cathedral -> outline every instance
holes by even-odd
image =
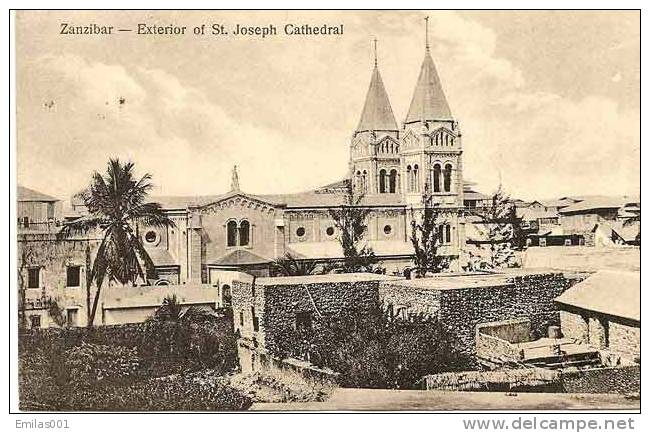
[[[452,271],[461,269],[465,234],[463,214],[462,138],[458,124],[452,115],[427,43],[409,109],[402,124],[398,126],[381,75],[376,55],[369,86],[357,128],[352,132],[350,144],[349,179],[301,193],[267,195],[254,195],[241,191],[235,167],[230,191],[224,195],[191,197],[155,197],[176,224],[175,228],[160,229],[152,228],[143,230],[143,240],[158,270],[159,276],[158,284],[216,283],[224,278],[224,271],[241,271],[260,276],[269,275],[272,261],[288,254],[300,259],[312,259],[324,262],[342,258],[337,229],[328,210],[344,203],[346,181],[351,180],[354,190],[363,195],[361,205],[369,209],[367,228],[364,240],[379,258],[388,273],[398,273],[412,264],[413,248],[410,239],[410,222],[423,210],[426,200],[440,208],[439,253],[450,257]]]

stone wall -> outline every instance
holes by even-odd
[[[634,326],[630,324],[625,324],[609,320],[609,350],[634,356],[641,354],[640,353],[640,326]]]
[[[382,283],[379,288],[379,296],[382,303],[387,306],[392,305],[394,312],[405,316],[423,314],[428,317],[432,317],[437,315],[440,309],[440,292],[431,290],[427,288],[411,287],[405,284]]]
[[[476,355],[479,359],[494,360],[516,360],[521,359],[520,354],[516,347],[513,343],[525,342],[530,340],[531,321],[527,318],[516,319],[485,323],[479,324],[476,328]]]
[[[589,340],[589,328],[587,319],[580,314],[562,310],[560,313],[561,330],[564,337],[568,338],[572,338],[576,340],[576,342],[581,343],[588,344]]]
[[[588,318],[589,344],[592,346],[599,349],[603,349],[607,347],[606,328],[606,322],[604,322],[598,317],[591,316]]]
[[[605,393],[632,394],[640,392],[640,365],[634,365],[630,366],[624,366],[571,371],[563,371],[561,375],[561,379],[562,391],[570,393]]]
[[[504,278],[500,281],[496,280],[494,285],[485,284],[475,287],[465,287],[445,288],[439,285],[434,288],[421,287],[410,289],[406,282],[394,283],[389,282],[383,283],[380,290],[382,301],[411,305],[413,309],[435,313],[449,333],[451,338],[459,352],[473,357],[475,353],[476,326],[485,322],[492,322],[524,317],[531,320],[531,339],[547,335],[548,325],[560,325],[559,314],[554,303],[554,299],[575,283],[576,279],[566,277],[560,273],[540,273],[538,274],[520,275]],[[469,281],[468,286],[474,284]]]
[[[255,349],[260,354],[267,353],[272,356],[280,351],[280,340],[285,333],[295,328],[297,316],[301,314],[309,316],[315,321],[319,316],[337,315],[344,309],[368,311],[378,303],[378,288],[381,281],[392,278],[373,274],[343,274],[302,277],[259,278],[253,281],[232,281],[232,299],[234,326],[239,333],[242,340],[252,342],[246,345]]]

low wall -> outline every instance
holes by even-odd
[[[522,275],[507,275],[487,277],[478,285],[473,284],[472,276],[449,277],[458,279],[452,287],[446,288],[442,282],[432,283],[432,287],[426,287],[425,283],[415,280],[411,288],[407,282],[384,282],[380,284],[380,297],[384,304],[403,305],[409,307],[409,311],[437,316],[441,323],[449,333],[457,351],[472,358],[476,355],[476,327],[483,323],[502,321],[525,317],[530,321],[530,339],[535,339],[547,335],[549,325],[560,325],[559,315],[554,299],[578,281],[578,278],[567,278],[562,273],[546,272],[539,272]],[[468,278],[467,286],[463,287],[462,278]]]
[[[561,384],[563,392],[572,393],[605,393],[632,394],[640,392],[640,365],[632,365],[630,366],[624,366],[600,368],[574,371],[563,371],[561,377]]]

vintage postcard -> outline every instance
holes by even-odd
[[[13,10],[16,172],[12,174],[12,244],[11,315],[18,379],[16,409],[22,412],[369,411],[640,411],[640,253],[641,237],[640,80],[641,12],[637,10],[544,11],[306,10],[85,10]]]

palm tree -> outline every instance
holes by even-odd
[[[93,172],[90,186],[78,195],[83,201],[88,210],[89,214],[63,226],[60,235],[65,237],[97,230],[102,231],[102,239],[92,265],[90,281],[95,281],[97,288],[91,309],[90,292],[88,287],[87,306],[89,312],[88,325],[92,327],[102,286],[105,279],[123,284],[135,284],[138,278],[146,282],[148,277],[155,277],[155,270],[153,262],[144,248],[138,233],[138,224],[154,227],[173,227],[174,223],[163,213],[160,204],[145,201],[153,186],[150,182],[152,176],[147,173],[137,181],[134,174],[134,165],[131,161],[122,165],[118,159],[109,159],[106,175]]]
[[[271,264],[272,269],[276,275],[285,276],[297,276],[312,275],[316,272],[317,264],[316,260],[300,260],[288,252],[286,255],[273,261],[272,266]]]

